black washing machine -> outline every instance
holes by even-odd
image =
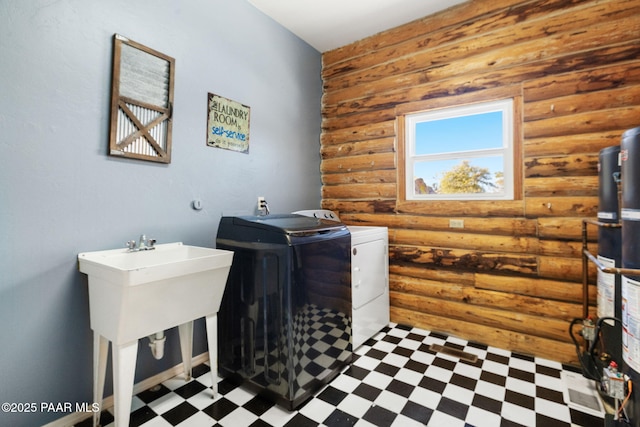
[[[300,406],[325,384],[332,380],[352,359],[352,341],[351,270],[350,259],[351,237],[346,225],[338,222],[292,214],[262,216],[222,217],[219,227],[216,242],[216,247],[234,251],[234,257],[218,316],[218,368],[221,375],[242,383],[291,410]]]

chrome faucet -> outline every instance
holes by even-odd
[[[139,238],[138,249],[141,250],[145,250],[147,249],[146,245],[147,241],[146,235],[142,234]]]
[[[155,239],[147,239],[146,235],[141,234],[138,243],[134,240],[129,240],[131,241],[126,242],[126,247],[128,248],[129,252],[133,252],[151,250],[155,249],[155,245],[156,241]]]

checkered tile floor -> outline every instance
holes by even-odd
[[[563,384],[560,374],[564,368],[560,363],[522,355],[415,328],[392,324],[357,350],[354,362],[312,399],[296,411],[289,412],[223,379],[219,383],[219,394],[215,400],[211,399],[209,366],[204,364],[194,368],[194,379],[186,384],[180,376],[167,381],[156,390],[147,390],[133,397],[130,426],[158,427],[163,426],[231,426],[284,426],[295,427],[318,426],[395,426],[406,427],[424,425],[438,427],[536,427],[595,427],[605,425],[602,419],[569,408],[563,401]],[[475,363],[428,349],[432,343],[478,355]],[[108,410],[102,413],[102,426],[113,427],[113,417]],[[76,426],[91,425],[88,420]]]

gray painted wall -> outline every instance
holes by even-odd
[[[92,335],[90,327],[86,276],[78,272],[76,256],[80,252],[122,247],[125,241],[145,233],[161,243],[182,241],[187,244],[213,247],[221,213],[252,213],[258,196],[266,196],[273,213],[320,206],[319,148],[321,89],[321,55],[243,0],[1,0],[0,11],[0,402],[34,403],[92,402]],[[167,165],[107,156],[113,36],[116,32],[176,59],[172,163]],[[251,106],[250,154],[243,154],[205,146],[208,91]],[[136,383],[181,362],[176,330],[169,331],[165,359],[153,360],[145,342],[141,342],[136,374]],[[68,414],[37,412],[33,414],[0,413],[0,425],[25,426],[41,425]],[[194,355],[206,351],[203,322],[197,322]],[[205,205],[202,211],[191,210],[190,203],[196,197]],[[107,377],[107,395],[111,394],[111,376]]]

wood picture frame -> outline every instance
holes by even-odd
[[[115,33],[114,38],[109,154],[115,156],[164,163],[171,163],[171,144],[175,67],[175,59]]]

